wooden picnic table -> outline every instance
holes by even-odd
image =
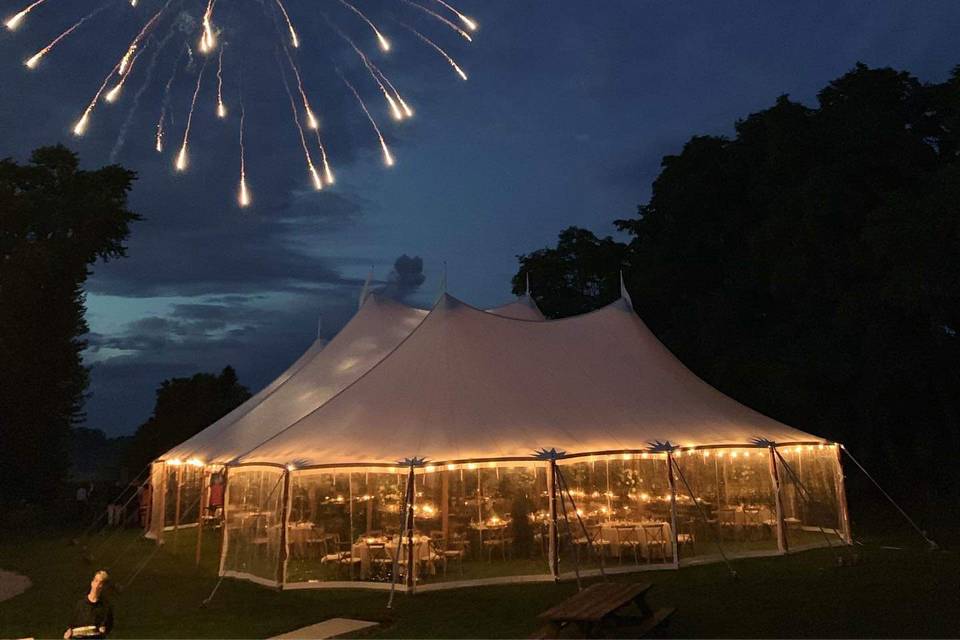
[[[672,614],[673,609],[663,609],[653,612],[645,601],[645,596],[652,586],[650,583],[598,583],[590,586],[557,605],[539,615],[539,618],[546,621],[546,626],[541,629],[536,637],[555,637],[565,625],[574,624],[578,626],[584,637],[590,637],[599,631],[608,622],[635,624],[635,637],[641,636],[661,623]],[[634,603],[640,610],[639,615],[623,616],[617,612]]]

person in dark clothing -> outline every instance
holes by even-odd
[[[90,584],[90,590],[75,606],[68,628],[64,634],[64,639],[77,638],[107,638],[113,627],[114,622],[112,605],[103,597],[103,589],[109,577],[106,571],[101,570],[95,574]]]

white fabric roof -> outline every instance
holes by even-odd
[[[363,375],[325,403],[237,460],[241,463],[293,464],[298,467],[329,464],[392,463],[414,456],[440,462],[530,455],[535,449],[555,447],[573,453],[644,449],[652,440],[669,441],[675,445],[749,444],[756,436],[780,442],[813,442],[821,439],[782,424],[730,399],[695,376],[657,340],[624,299],[591,313],[556,321],[530,322],[486,314],[445,294],[405,340]]]
[[[359,311],[329,343],[318,339],[286,370],[266,387],[210,426],[164,454],[161,459],[184,459],[197,458],[208,463],[224,463],[249,450],[311,412],[366,372],[402,341],[427,315],[429,311],[410,307],[376,294],[369,294],[365,299]],[[524,296],[515,301],[490,310],[494,314],[512,318],[543,321],[543,317],[530,297]]]

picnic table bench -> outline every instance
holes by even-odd
[[[603,627],[609,623],[619,626],[630,625],[631,637],[641,637],[666,621],[673,612],[674,608],[664,608],[653,611],[646,602],[645,596],[652,586],[650,583],[597,583],[588,587],[539,615],[546,623],[533,637],[538,638],[556,638],[562,629],[571,624],[577,625],[583,637],[590,637],[602,632]],[[639,615],[624,615],[618,612],[631,604],[636,605],[639,610]]]

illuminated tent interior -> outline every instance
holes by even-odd
[[[329,353],[324,366],[329,375],[356,351],[364,315],[384,304],[397,313],[389,326],[410,326],[386,336],[345,382],[328,382],[308,402],[289,408],[301,395],[315,393],[304,363],[251,407],[241,406],[223,432],[249,435],[242,445],[203,450],[201,434],[172,451],[163,460],[196,459],[196,470],[211,462],[226,463],[227,481],[220,574],[287,589],[349,586],[427,590],[473,584],[556,579],[571,575],[667,568],[717,560],[722,549],[727,557],[778,554],[814,546],[849,543],[850,537],[838,445],[770,419],[720,393],[689,371],[648,330],[624,294],[618,301],[588,314],[554,321],[488,313],[444,294],[429,312],[414,312],[382,300],[367,301],[350,324],[313,359]],[[279,389],[293,388],[283,400]]]

